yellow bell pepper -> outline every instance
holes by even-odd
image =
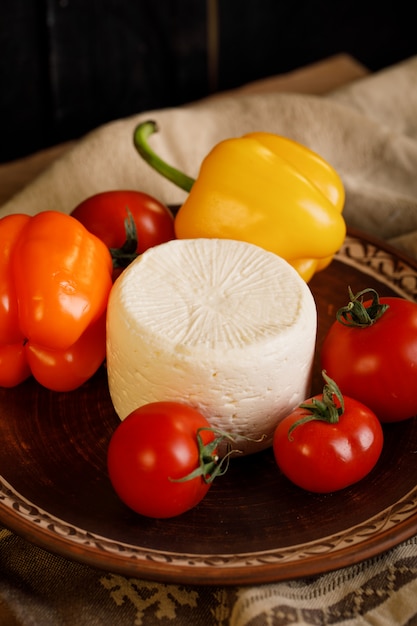
[[[198,178],[194,180],[161,161],[149,147],[146,140],[156,129],[156,124],[151,121],[140,125],[135,129],[134,142],[137,150],[149,164],[170,180],[190,193],[175,217],[175,230],[177,238],[190,238],[203,237],[236,239],[250,242],[273,252],[287,260],[307,282],[314,273],[326,267],[342,244],[346,233],[346,226],[342,214],[345,199],[344,186],[337,172],[321,157],[303,145],[281,136],[264,132],[249,133],[239,138],[226,139],[215,146],[202,162]]]

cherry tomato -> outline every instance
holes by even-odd
[[[308,407],[314,407],[315,402],[322,403],[324,395],[320,394],[309,399],[279,423],[274,433],[273,450],[276,462],[283,474],[296,485],[308,491],[319,493],[329,493],[342,489],[359,481],[373,469],[379,459],[383,445],[383,433],[381,423],[372,411],[354,399],[344,396],[343,401],[344,407],[342,413],[334,423],[318,418],[312,418],[312,412]]]
[[[152,518],[166,518],[176,516],[194,507],[204,498],[212,483],[205,480],[205,468],[201,475],[189,477],[192,472],[198,472],[201,467],[201,453],[199,449],[197,434],[199,428],[208,429],[210,424],[199,412],[188,406],[175,402],[155,402],[140,407],[125,418],[116,429],[109,443],[107,459],[109,477],[114,489],[122,501],[135,512]],[[209,445],[216,441],[212,430],[202,430],[199,435],[204,446]],[[208,454],[216,466],[216,449]],[[210,472],[211,461],[206,471]]]
[[[417,415],[417,303],[398,297],[377,297],[374,291],[374,298],[361,303],[359,295],[351,297],[351,301],[363,306],[373,319],[378,306],[383,308],[378,317],[368,324],[364,321],[364,326],[348,325],[354,312],[351,304],[338,311],[338,319],[333,324],[326,335],[321,351],[321,366],[337,383],[342,393],[357,399],[374,411],[382,422],[393,422],[403,420]]]
[[[163,243],[175,238],[173,215],[166,206],[153,197],[145,193],[133,190],[112,190],[95,194],[86,199],[73,210],[71,215],[81,222],[88,230],[99,238],[111,249],[117,249],[122,247],[126,241],[126,227],[125,222],[131,214],[135,224],[137,239],[136,254],[140,254],[150,247]]]

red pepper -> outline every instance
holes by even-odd
[[[109,249],[73,217],[54,211],[46,211],[32,217],[22,214],[6,216],[0,220],[0,386],[9,387],[17,385],[32,374],[43,386],[56,391],[67,391],[77,388],[95,373],[105,358],[105,319],[108,296],[112,285],[112,259]]]

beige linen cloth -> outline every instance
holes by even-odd
[[[209,99],[180,108],[148,112],[108,124],[89,134],[55,162],[42,174],[3,206],[0,215],[16,212],[34,213],[49,209],[69,212],[87,195],[110,188],[139,188],[171,204],[179,204],[185,196],[176,187],[156,174],[138,156],[132,144],[133,129],[140,120],[155,119],[161,130],[149,140],[153,148],[169,162],[192,176],[197,176],[200,162],[212,146],[223,138],[260,130],[282,134],[304,143],[327,159],[340,173],[346,188],[346,205],[344,213],[347,223],[386,240],[412,255],[417,257],[417,61],[416,57],[322,96],[290,93],[237,93]],[[4,530],[0,537],[0,626],[146,625],[191,624],[199,626],[268,626],[341,624],[348,626],[371,624],[375,626],[417,625],[417,537],[413,538],[384,554],[338,571],[305,579],[251,587],[197,587],[147,582],[98,571],[47,553]]]

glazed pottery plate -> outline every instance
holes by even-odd
[[[94,378],[75,392],[58,394],[42,388],[32,379],[15,389],[0,389],[0,523],[36,545],[70,559],[129,576],[168,582],[199,584],[255,584],[314,575],[352,564],[384,551],[417,533],[417,420],[413,419],[385,426],[385,446],[378,464],[368,476],[356,485],[336,493],[324,495],[307,493],[288,482],[277,469],[271,450],[233,460],[227,473],[216,481],[206,497],[196,508],[176,518],[159,520],[144,518],[127,509],[113,492],[106,471],[106,450],[111,435],[119,422],[110,401],[104,366]],[[417,263],[378,241],[350,230],[342,248],[328,268],[314,277],[310,284],[317,303],[319,320],[317,353],[338,308],[348,302],[348,286],[355,292],[371,286],[382,295],[396,295],[417,300]],[[322,380],[317,359],[312,392],[321,392]]]

